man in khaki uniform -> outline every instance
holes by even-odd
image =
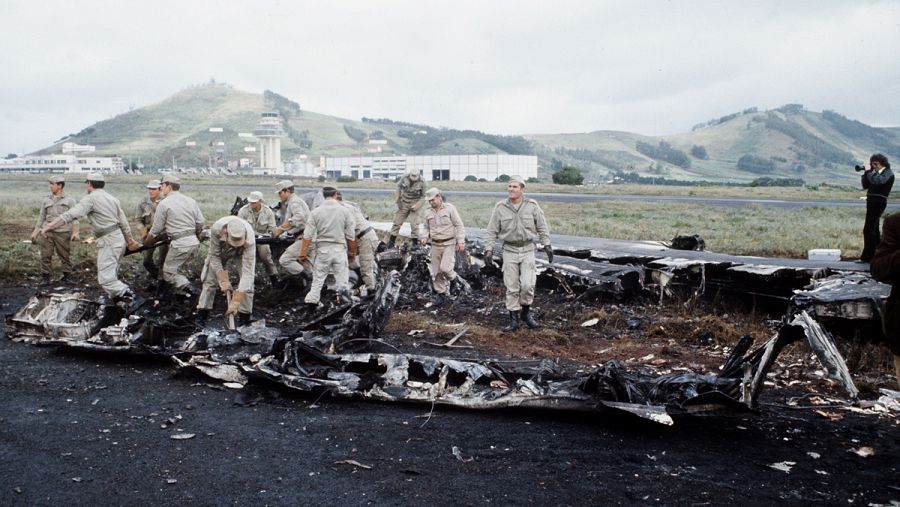
[[[410,238],[414,241],[417,237],[421,219],[420,212],[425,191],[425,186],[417,168],[410,168],[404,176],[399,180],[395,196],[397,207],[395,214],[388,244],[388,248],[392,248],[395,244],[396,238],[404,221],[409,218],[411,230]]]
[[[273,236],[277,237],[285,233],[296,236],[297,240],[287,248],[279,259],[279,263],[288,276],[297,277],[304,273],[304,268],[299,259],[299,254],[301,246],[301,238],[310,214],[309,206],[294,192],[294,183],[290,180],[282,180],[275,186],[285,212],[284,222],[273,230]]]
[[[341,193],[337,191],[336,198],[350,212],[354,219],[354,231],[357,244],[360,273],[365,287],[367,291],[372,291],[376,290],[375,268],[376,263],[375,258],[375,253],[380,242],[377,234],[364,215],[361,210],[356,204],[343,201]]]
[[[435,303],[439,305],[445,303],[449,286],[459,286],[464,290],[468,290],[468,284],[458,276],[454,269],[456,257],[456,252],[463,252],[465,248],[465,232],[463,223],[454,205],[444,202],[440,193],[439,189],[432,187],[425,194],[425,198],[429,205],[425,212],[424,233],[420,240],[423,246],[431,241],[431,262],[430,269],[434,290],[436,294]]]
[[[305,298],[305,304],[318,305],[323,285],[328,274],[333,272],[338,293],[343,297],[348,296],[348,256],[352,259],[356,254],[356,244],[354,232],[354,217],[336,199],[337,190],[333,187],[323,187],[323,194],[325,198],[322,204],[312,212],[305,229],[299,254],[299,262],[305,262],[311,244],[315,245],[316,250],[314,262],[313,279],[310,290]]]
[[[165,174],[161,182],[161,189],[164,197],[158,205],[151,229],[144,242],[144,246],[152,246],[162,233],[166,233],[170,239],[169,250],[162,268],[163,280],[172,286],[175,292],[182,297],[190,296],[189,282],[186,276],[179,271],[198,249],[199,241],[204,224],[204,218],[196,201],[180,192],[180,178],[174,174]]]
[[[244,205],[238,212],[237,216],[242,219],[251,224],[255,231],[256,235],[263,235],[272,234],[276,228],[276,224],[274,212],[264,203],[262,193],[258,191],[252,191],[248,197],[248,204]],[[269,245],[262,245],[256,244],[256,257],[261,261],[273,286],[277,283],[278,277],[277,278],[278,271],[272,256],[271,250]]]
[[[64,194],[65,181],[63,175],[52,175],[47,179],[51,195],[43,200],[36,225],[31,235],[31,241],[40,245],[41,257],[40,265],[42,276],[42,283],[46,284],[50,283],[50,276],[52,265],[52,259],[54,252],[59,257],[62,271],[61,282],[68,282],[73,266],[70,258],[71,242],[78,239],[79,229],[79,223],[76,219],[69,225],[62,224],[58,227],[48,231],[45,236],[40,234],[42,227],[47,223],[51,222],[76,205],[75,200]]]
[[[133,238],[127,218],[118,199],[106,192],[104,175],[97,173],[90,173],[85,182],[88,193],[72,208],[41,228],[41,234],[57,229],[60,225],[72,223],[82,217],[87,217],[98,247],[97,260],[98,282],[107,294],[117,303],[129,304],[134,295],[128,286],[119,280],[117,276],[118,267],[125,250],[137,250],[140,246]]]
[[[208,253],[201,275],[202,288],[197,307],[197,319],[200,326],[205,324],[213,305],[217,289],[224,294],[233,293],[225,313],[226,317],[238,313],[237,323],[242,326],[250,324],[253,302],[256,255],[254,228],[246,221],[238,217],[230,215],[216,221],[210,228],[210,241]],[[230,280],[230,274],[227,268],[229,263],[236,264],[240,275],[237,289],[234,290]]]
[[[519,329],[519,310],[524,324],[533,329],[539,326],[530,309],[533,299],[536,280],[534,239],[538,238],[551,263],[553,258],[548,225],[542,211],[536,200],[524,198],[524,179],[520,176],[512,176],[508,183],[508,199],[498,202],[493,209],[486,231],[486,239],[484,257],[486,264],[492,264],[494,244],[498,239],[503,242],[503,276],[506,289],[506,304],[510,317],[510,323],[502,329],[505,333]]]
[[[145,241],[153,222],[157,207],[162,198],[160,187],[160,182],[156,180],[150,180],[147,184],[147,193],[138,204],[137,210],[138,231],[141,243]],[[164,263],[168,250],[168,244],[164,244],[154,249],[142,251],[143,261],[143,266],[150,276],[151,280],[157,280],[161,269]],[[157,260],[154,262],[154,254],[158,252]]]

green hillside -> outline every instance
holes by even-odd
[[[752,108],[699,124],[691,132],[657,137],[617,131],[599,131],[581,134],[545,134],[521,136],[499,136],[473,130],[442,129],[388,119],[363,118],[356,121],[303,110],[302,105],[269,90],[262,94],[245,93],[225,84],[212,82],[184,89],[165,100],[91,125],[37,153],[59,152],[62,142],[95,145],[99,155],[115,155],[140,160],[150,168],[171,166],[174,160],[180,166],[224,165],[226,160],[259,157],[243,150],[256,144],[255,140],[237,135],[252,132],[262,112],[277,110],[283,118],[286,137],[282,140],[283,160],[291,160],[302,154],[314,160],[321,156],[371,155],[371,140],[383,140],[381,155],[494,153],[533,154],[539,157],[539,176],[544,180],[563,165],[580,168],[588,181],[606,181],[616,172],[633,173],[657,179],[749,182],[760,177],[802,179],[807,183],[856,184],[857,178],[852,164],[866,161],[871,153],[882,152],[895,159],[900,158],[900,128],[874,128],[831,111],[811,112],[794,103],[768,112]],[[208,132],[211,127],[223,128],[221,134]]]

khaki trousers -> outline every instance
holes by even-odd
[[[449,282],[457,278],[457,275],[454,270],[456,258],[456,244],[436,245],[432,243],[431,248],[431,257],[430,272],[432,279],[435,292],[439,294],[446,294],[448,290]]]
[[[528,245],[524,247],[504,247],[503,254],[503,277],[506,290],[506,306],[509,311],[519,311],[523,305],[529,306],[533,303],[536,282],[535,259],[534,245]]]
[[[398,204],[398,208],[394,215],[392,228],[389,235],[397,236],[403,223],[409,219],[411,230],[410,238],[414,241],[418,241],[419,225],[422,221],[421,211],[422,207],[420,206],[419,210],[413,210],[410,205]]]
[[[289,246],[283,253],[279,259],[279,264],[287,275],[295,276],[299,275],[305,271],[304,267],[299,261],[299,255],[301,247],[301,240],[298,240]],[[307,253],[307,258],[312,260],[315,256],[315,243],[310,243]]]
[[[221,292],[214,272],[209,266],[209,261],[207,257],[206,263],[202,271],[203,276],[201,293],[198,299],[197,309],[200,310],[204,309],[208,310],[212,309],[214,302],[217,293]],[[232,283],[233,287],[238,287],[235,283],[239,277],[242,270],[242,255],[222,256],[222,266],[229,271],[229,277]],[[254,296],[254,292],[251,288],[239,305],[238,312],[248,314],[252,313]],[[238,275],[236,280],[235,274]]]
[[[124,254],[126,247],[126,243],[123,235],[120,229],[109,233],[96,240],[98,248],[97,261],[98,282],[102,289],[111,297],[115,297],[120,295],[130,288],[118,279],[117,274],[120,262]]]
[[[334,274],[337,291],[348,289],[349,275],[346,244],[322,243],[317,245],[317,249],[314,262],[313,279],[310,289],[304,301],[308,303],[316,304],[320,302],[321,291],[328,273]]]
[[[278,271],[272,256],[271,250],[269,245],[256,245],[256,251],[257,259],[261,262],[264,267],[265,271],[268,276],[277,275]]]
[[[367,289],[372,290],[376,289],[375,268],[375,253],[379,243],[379,239],[377,235],[374,231],[370,231],[358,240],[358,256],[360,268],[360,273],[364,284]]]
[[[62,232],[47,231],[46,236],[38,235],[37,242],[40,248],[41,256],[40,266],[42,274],[50,274],[52,270],[52,259],[54,252],[60,258],[62,273],[69,273],[74,269],[70,259],[71,243],[70,239],[71,235],[69,230]]]
[[[169,249],[162,267],[163,280],[170,284],[176,289],[181,289],[189,284],[188,278],[179,271],[185,263],[189,261],[198,248],[198,245],[182,246],[175,246],[170,244]]]

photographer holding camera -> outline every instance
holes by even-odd
[[[861,178],[862,188],[867,190],[866,203],[866,217],[863,231],[864,245],[859,261],[866,263],[870,262],[880,241],[879,222],[887,204],[887,200],[894,182],[894,176],[891,170],[889,161],[885,155],[879,153],[871,156],[869,165],[854,167],[858,171],[863,171]]]

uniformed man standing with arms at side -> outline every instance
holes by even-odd
[[[248,197],[248,204],[244,205],[238,212],[237,216],[242,219],[251,224],[255,231],[256,235],[273,235],[276,228],[276,224],[274,212],[264,203],[262,193],[258,191],[251,191]],[[262,245],[256,244],[256,253],[258,260],[262,263],[273,286],[278,282],[278,271],[272,256],[271,250],[269,245]]]
[[[196,201],[180,192],[180,178],[174,174],[167,174],[162,177],[161,188],[164,198],[158,205],[151,230],[144,242],[144,246],[152,246],[160,235],[164,232],[170,237],[169,250],[162,267],[163,279],[172,287],[176,294],[182,297],[190,297],[189,280],[179,270],[193,255],[199,247],[199,239],[204,226],[204,218]]]
[[[305,298],[307,305],[318,305],[325,279],[329,273],[333,273],[338,293],[345,298],[349,297],[348,284],[349,278],[348,263],[356,254],[356,244],[354,230],[354,220],[350,212],[343,207],[336,199],[337,190],[333,187],[323,187],[324,202],[312,212],[305,228],[298,259],[304,263],[311,244],[315,245],[316,250],[314,262],[313,279],[310,289]]]
[[[425,198],[429,205],[425,212],[424,233],[421,239],[422,246],[431,241],[431,262],[430,269],[434,290],[436,294],[435,303],[439,305],[446,303],[446,296],[450,286],[459,286],[464,290],[468,290],[468,284],[458,276],[454,269],[457,252],[465,251],[465,231],[463,223],[454,205],[444,202],[438,188],[430,188],[425,194]]]
[[[494,243],[498,240],[503,241],[503,277],[506,290],[506,306],[509,312],[510,323],[502,329],[505,333],[519,329],[519,315],[529,328],[536,328],[540,326],[531,311],[536,281],[534,240],[538,238],[551,263],[553,259],[549,230],[543,212],[537,202],[524,196],[524,179],[520,176],[512,176],[507,185],[508,199],[498,202],[493,209],[486,231],[486,237],[484,257],[486,264],[492,264]]]
[[[199,325],[204,325],[213,306],[217,289],[224,294],[232,294],[224,316],[237,315],[237,324],[241,326],[250,324],[253,302],[256,254],[254,230],[249,223],[238,217],[230,215],[216,221],[210,228],[210,241],[208,253],[201,275],[202,288],[197,307],[197,320]],[[233,289],[230,278],[230,274],[227,268],[230,262],[237,265],[240,274],[237,290]]]
[[[105,191],[105,177],[99,173],[90,173],[85,182],[88,193],[72,208],[41,228],[42,235],[56,229],[63,224],[69,224],[84,216],[88,219],[98,247],[97,260],[98,282],[102,289],[117,303],[129,304],[135,295],[129,287],[118,279],[117,273],[120,261],[126,249],[137,250],[140,246],[133,238],[129,224],[119,200]]]
[[[145,241],[152,225],[158,204],[162,200],[161,185],[158,180],[151,180],[146,185],[147,192],[138,204],[137,209],[138,231],[141,243]],[[143,266],[150,276],[150,280],[158,280],[160,271],[165,260],[168,250],[168,244],[164,244],[154,249],[142,251],[143,261]],[[157,260],[153,260],[155,252],[157,255]]]
[[[287,248],[279,259],[279,263],[285,272],[287,276],[296,278],[303,274],[304,268],[298,259],[301,246],[301,237],[310,214],[309,206],[295,193],[294,183],[290,180],[282,180],[275,186],[285,211],[284,220],[273,232],[274,238],[286,233],[294,236],[298,239]]]
[[[70,281],[70,275],[73,269],[71,258],[71,242],[78,239],[79,231],[79,223],[76,219],[70,225],[62,224],[56,228],[48,231],[44,236],[40,234],[42,227],[69,210],[76,205],[75,200],[64,193],[65,181],[63,175],[53,175],[48,178],[48,182],[51,195],[43,200],[36,225],[31,235],[31,242],[40,244],[41,260],[40,265],[42,276],[42,283],[46,284],[50,283],[50,276],[52,269],[52,259],[54,251],[60,260],[62,275],[60,281],[65,283]]]
[[[350,212],[354,219],[354,231],[357,244],[360,273],[366,290],[371,292],[376,289],[375,267],[376,263],[375,258],[375,254],[380,241],[377,234],[366,218],[361,209],[353,203],[343,201],[341,192],[337,192],[336,197],[339,202]]]
[[[411,230],[411,240],[415,241],[419,234],[418,230],[421,219],[420,212],[425,192],[425,185],[417,169],[411,167],[404,176],[399,180],[395,196],[397,208],[393,219],[393,223],[387,247],[390,248],[394,247],[396,239],[404,221],[409,218]]]

